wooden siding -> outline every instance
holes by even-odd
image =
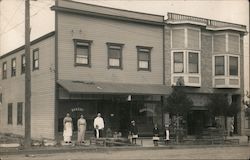
[[[172,29],[172,48],[175,49],[184,49],[185,47],[185,33],[184,28],[182,29]]]
[[[190,49],[199,50],[200,48],[200,37],[199,30],[195,29],[192,29],[188,28],[187,31],[187,36],[188,48]]]
[[[73,9],[82,11],[87,12],[89,12],[89,14],[93,13],[101,15],[110,15],[116,17],[124,17],[132,19],[142,20],[158,22],[163,22],[163,16],[150,14],[137,12],[125,10],[118,9],[100,6],[90,4],[74,2],[70,1],[61,0],[59,1],[58,2],[58,6],[60,7]]]
[[[31,106],[31,131],[32,138],[38,139],[43,137],[50,138],[54,138],[54,87],[55,82],[54,75],[54,44],[55,46],[54,36],[46,39],[35,44],[31,46],[31,61],[32,59],[32,53],[33,49],[39,48],[39,70],[31,71],[31,83],[32,87]],[[17,102],[24,102],[25,97],[24,96],[25,90],[24,86],[25,80],[25,74],[21,74],[21,55],[24,54],[24,49],[10,55],[0,59],[0,64],[5,61],[8,61],[7,68],[8,72],[7,79],[4,80],[0,79],[0,91],[3,95],[3,101],[0,105],[0,132],[5,133],[12,133],[22,135],[24,135],[24,109],[25,107],[23,103],[23,125],[17,125]],[[7,103],[13,103],[13,125],[7,125]],[[10,74],[11,68],[10,64],[12,58],[16,58],[17,66],[16,76],[11,78]]]
[[[59,58],[58,67],[59,79],[74,80],[107,82],[128,83],[157,84],[163,84],[162,80],[163,64],[163,28],[158,26],[149,25],[111,20],[72,14],[67,14],[59,12],[58,15],[58,53]],[[74,46],[73,39],[77,39],[92,40],[91,49],[91,67],[85,67],[79,66],[75,67],[74,60]],[[122,59],[123,69],[108,69],[107,58],[107,49],[106,42],[119,43],[124,44],[122,52]],[[137,51],[136,46],[147,46],[152,47],[151,56],[151,71],[137,71]]]

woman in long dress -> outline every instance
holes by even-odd
[[[73,129],[72,118],[71,118],[69,113],[67,113],[67,114],[63,121],[64,126],[64,130],[63,135],[65,144],[66,143],[71,143],[72,131]]]
[[[86,120],[85,120],[83,115],[82,114],[78,120],[77,124],[78,128],[78,143],[84,143],[85,139],[85,135],[86,127],[87,123],[86,125]]]

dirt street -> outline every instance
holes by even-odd
[[[93,151],[89,151],[75,152],[47,154],[20,155],[10,155],[0,156],[2,160],[133,160],[151,160],[180,159],[242,159],[249,160],[250,156],[250,146],[244,147],[226,147],[202,148],[168,149],[155,149],[151,150],[147,149],[143,150],[120,150],[116,151],[112,150],[98,151],[99,152]]]

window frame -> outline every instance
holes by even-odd
[[[26,60],[25,57],[26,59],[25,54],[22,54],[21,57],[21,74],[24,74],[25,72],[26,67],[26,63],[25,60]],[[24,64],[24,62],[25,62],[25,63]]]
[[[224,55],[215,55],[214,58],[214,65],[213,63],[214,70],[213,68],[214,72],[214,76],[226,76],[227,72],[226,70],[227,70],[226,60],[226,56]],[[222,74],[216,74],[216,57],[223,57],[223,58],[224,66],[223,64],[224,73]]]
[[[124,44],[120,43],[114,43],[108,42],[106,43],[107,47],[107,59],[108,69],[121,69],[122,71],[123,67],[123,50]],[[114,48],[112,49],[115,49],[119,47],[120,49],[120,55],[119,62],[119,66],[111,66],[109,61],[110,57],[110,50],[113,46]]]
[[[13,123],[13,103],[8,103],[7,116],[7,123],[8,125],[12,125]]]
[[[151,56],[152,48],[154,47],[142,46],[136,46],[137,50],[137,70],[140,71],[151,71]],[[147,60],[148,64],[148,68],[142,68],[140,67],[140,63],[139,54],[142,53],[148,53],[148,55],[149,59]],[[140,51],[141,49],[145,50],[149,50],[147,51]]]
[[[187,53],[187,59],[186,57],[187,61],[187,74],[201,74],[200,70],[201,66],[200,53],[199,51],[187,51],[186,55]],[[198,72],[190,72],[189,65],[190,64],[189,61],[189,57],[190,53],[194,53],[198,55],[197,60],[198,58],[197,71]]]
[[[23,102],[18,102],[17,105],[17,125],[23,125]]]
[[[230,54],[216,54],[214,55],[213,56],[213,76],[215,77],[240,77],[240,55]],[[215,75],[215,57],[219,57],[217,56],[223,56],[224,58],[225,67],[224,68],[225,72],[224,70],[225,74],[223,75]],[[230,65],[229,58],[232,57],[237,57],[238,61],[238,74],[237,76],[235,75],[230,75]]]
[[[233,55],[229,55],[228,58],[228,76],[233,77],[239,77],[240,72],[239,67],[240,67],[240,63],[239,56]],[[231,75],[230,70],[230,57],[238,58],[237,59],[237,75]]]
[[[91,46],[93,42],[92,40],[77,39],[73,39],[74,45],[74,65],[77,66],[84,66],[91,67]],[[80,45],[76,43],[84,43],[87,45],[83,45],[81,46],[88,47],[88,59],[87,57],[88,62],[87,64],[79,63],[77,63],[77,46]]]
[[[16,62],[16,58],[12,58],[11,61],[11,77],[15,77],[16,76],[17,66]],[[15,65],[15,66],[12,65],[16,64]],[[15,63],[14,64],[14,62],[15,62]]]
[[[32,59],[32,61],[33,71],[38,70],[39,70],[39,64],[40,66],[39,61],[40,56],[39,55],[40,54],[39,50],[40,52],[39,48],[37,48],[33,50]],[[35,60],[35,55],[34,57],[35,53],[38,53],[38,58],[36,59]],[[35,64],[37,64],[34,62],[38,61],[38,65],[36,68]]]
[[[173,54],[172,59],[173,57],[172,61],[173,71],[172,73],[177,74],[181,74],[185,73],[185,51],[173,51],[172,54]],[[182,53],[182,57],[183,71],[181,72],[176,72],[175,69],[175,53]]]
[[[7,61],[6,61],[2,63],[2,77],[3,81],[5,79],[7,79],[7,65]],[[6,68],[4,67],[5,65],[6,67]]]

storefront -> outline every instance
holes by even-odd
[[[163,108],[162,99],[165,94],[169,92],[168,88],[162,85],[145,85],[111,84],[77,83],[66,81],[60,81],[58,105],[58,131],[61,132],[63,131],[63,118],[65,117],[66,113],[70,113],[73,120],[74,126],[74,130],[77,131],[77,120],[82,113],[87,121],[87,132],[92,135],[93,131],[93,120],[100,111],[105,122],[105,131],[109,128],[114,132],[120,133],[126,137],[128,133],[129,129],[130,121],[135,120],[138,126],[140,136],[151,136],[152,129],[154,124],[158,124],[160,128],[163,126]],[[98,92],[102,87],[102,93]]]

